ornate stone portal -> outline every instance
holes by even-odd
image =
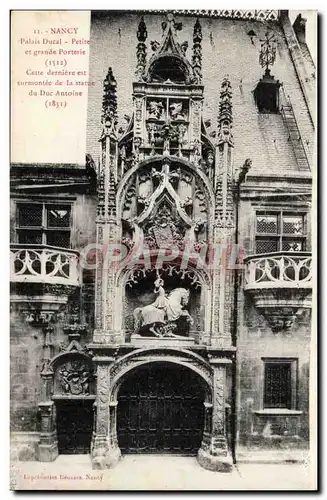
[[[119,128],[116,93],[117,83],[110,67],[105,81],[102,118],[103,130],[100,140],[102,151],[98,190],[97,245],[124,256],[120,260],[103,254],[99,256],[96,272],[96,297],[95,328],[92,349],[97,372],[96,418],[92,446],[92,462],[94,468],[112,467],[121,456],[117,434],[117,409],[119,389],[128,373],[146,363],[164,362],[187,367],[197,373],[206,389],[202,444],[198,454],[199,464],[211,470],[231,470],[231,461],[226,439],[225,405],[226,389],[226,366],[232,362],[231,324],[233,275],[220,261],[220,255],[215,255],[212,262],[212,248],[232,243],[234,234],[233,177],[231,168],[232,126],[231,84],[227,78],[223,79],[217,134],[217,145],[212,142],[203,119],[202,52],[202,30],[198,19],[194,25],[192,63],[186,58],[187,42],[179,43],[177,37],[183,26],[170,15],[162,24],[163,34],[161,42],[151,41],[152,57],[147,61],[147,29],[142,17],[137,34],[137,80],[133,85],[134,110],[129,122]],[[73,376],[73,387],[66,373],[63,379],[65,388],[87,390],[82,374]],[[119,241],[124,248],[115,252]]]

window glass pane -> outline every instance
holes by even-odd
[[[33,244],[37,245],[42,244],[42,232],[40,231],[19,231],[18,234],[18,243],[23,244]]]
[[[69,248],[70,244],[70,232],[68,231],[51,231],[47,232],[47,244],[51,246],[63,247],[64,248]]]
[[[268,240],[266,239],[257,239],[256,242],[256,253],[269,253],[278,251],[278,241],[273,239]]]
[[[261,233],[276,234],[278,233],[278,220],[277,215],[257,215],[257,233]]]
[[[283,216],[283,233],[286,234],[302,235],[303,233],[303,217],[301,216]]]
[[[47,207],[47,227],[69,227],[70,225],[70,207],[61,207],[55,206],[53,207]]]
[[[280,408],[291,409],[291,396],[292,392],[291,381],[291,363],[279,362],[270,363],[268,361],[265,365],[264,408]]]
[[[283,239],[282,244],[282,249],[283,251],[292,252],[302,251],[303,249],[303,242],[300,240],[287,240]]]
[[[34,205],[18,205],[18,225],[21,227],[32,227],[30,226],[38,227],[42,227],[42,209],[43,209],[42,205]]]

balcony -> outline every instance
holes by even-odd
[[[244,259],[245,269],[245,278],[244,291],[251,296],[255,306],[264,315],[274,331],[287,330],[291,328],[296,317],[300,315],[305,308],[311,308],[312,285],[312,264],[311,253],[303,252],[294,253],[288,252],[276,252],[272,253],[250,256]]]
[[[80,286],[80,276],[78,264],[79,258],[79,252],[70,249],[66,249],[42,245],[29,245],[13,244],[11,247],[11,282],[18,283],[43,283],[57,285],[63,285]]]

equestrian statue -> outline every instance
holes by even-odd
[[[186,330],[188,326],[193,324],[193,319],[185,307],[188,305],[190,292],[185,288],[176,288],[167,294],[164,288],[164,281],[159,275],[154,283],[154,292],[158,296],[153,303],[143,307],[139,307],[135,309],[133,314],[134,318],[134,330],[136,335],[143,331],[147,330],[157,337],[181,337],[174,333],[178,330]]]

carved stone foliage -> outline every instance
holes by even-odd
[[[123,237],[133,242],[136,228],[142,236],[143,245],[151,249],[161,248],[173,245],[177,248],[182,249],[188,244],[198,252],[207,241],[208,221],[208,201],[204,188],[194,174],[188,169],[183,166],[165,159],[161,165],[158,161],[150,165],[138,170],[131,179],[124,198],[122,214],[125,226]]]
[[[77,396],[85,396],[90,394],[90,386],[93,376],[92,370],[88,361],[86,361],[81,357],[75,357],[77,358],[68,359],[56,369],[55,378],[55,393],[57,394]]]
[[[201,84],[202,80],[202,50],[201,46],[202,36],[202,31],[200,23],[198,18],[194,26],[193,37],[193,48],[192,65],[193,71],[194,83]]]
[[[102,106],[102,122],[104,129],[104,134],[108,133],[116,126],[118,122],[117,111],[117,98],[116,94],[117,90],[117,83],[115,78],[111,67],[109,67],[108,72],[104,81],[103,101]]]
[[[146,65],[146,47],[145,42],[147,38],[147,31],[143,16],[142,17],[138,26],[137,37],[138,41],[137,48],[137,57],[136,76],[140,79],[145,69]]]
[[[105,216],[105,194],[104,173],[104,167],[100,168],[100,173],[98,177],[97,186],[98,203],[97,208],[97,214],[100,218]],[[103,164],[105,164],[105,158],[102,157]]]
[[[198,273],[189,269],[181,269],[179,266],[170,264],[164,264],[161,270],[161,275],[165,277],[166,280],[168,276],[169,277],[176,278],[181,281],[184,285],[188,287],[201,288],[201,281],[199,277]],[[130,271],[128,278],[126,282],[126,286],[133,287],[139,283],[143,278],[148,276],[152,277],[156,276],[156,271],[153,269],[140,268],[138,269],[134,269]]]
[[[53,295],[59,298],[66,296],[68,297],[73,294],[76,290],[76,286],[59,284],[45,283],[39,282],[41,283],[21,282],[23,283],[15,282],[10,284],[10,288],[11,294],[24,295],[34,296],[49,295]]]
[[[108,217],[114,219],[116,218],[116,191],[117,193],[116,183],[112,170],[110,172],[108,187],[108,202],[107,209]]]
[[[97,424],[96,422],[97,435],[106,435],[108,431],[109,405],[109,389],[110,385],[109,380],[109,366],[105,364],[99,364],[97,368]]]
[[[212,432],[213,436],[221,435],[225,435],[225,400],[224,396],[225,384],[225,365],[221,366],[214,366],[213,370],[214,384],[213,407],[214,409],[213,413],[212,428]]]
[[[153,119],[158,120],[165,119],[165,113],[164,115],[165,109],[163,100],[157,99],[159,100],[153,99],[149,99],[147,103],[147,113],[148,119],[155,118]]]
[[[217,144],[222,145],[223,143],[227,143],[232,146],[233,145],[232,124],[233,120],[232,113],[232,89],[230,81],[226,76],[221,84],[220,99],[218,121],[218,133]]]

